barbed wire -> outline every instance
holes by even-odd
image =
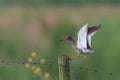
[[[97,74],[97,72],[100,73],[104,73],[105,74],[106,73],[108,75],[113,75],[113,73],[111,72],[107,72],[102,70],[90,68],[90,66],[87,70],[88,71],[96,72]],[[75,67],[77,68],[73,67],[70,68],[76,68],[75,69],[75,71],[81,70],[79,71],[84,71],[87,69],[85,67],[81,66],[79,67]]]
[[[57,63],[56,60],[52,59],[45,60],[47,61],[43,64],[38,60],[42,59],[43,58],[38,58],[40,59],[37,59],[33,62],[29,62],[26,60],[27,61],[21,60],[0,60],[0,65],[17,65],[15,64],[21,65],[28,64],[26,63],[31,64],[38,65],[39,64],[45,66],[52,65],[57,65]],[[118,76],[120,79],[120,74],[114,73],[110,71],[106,71],[101,69],[96,69],[92,67],[89,65],[88,71],[90,72],[101,73],[105,75],[113,76],[117,78]],[[81,65],[79,66],[70,66],[71,72],[70,70],[71,74],[75,72],[75,71],[79,72],[80,70],[80,72],[84,71],[85,73],[85,67]],[[76,79],[77,80],[78,80],[78,77],[80,76],[74,78]],[[57,80],[56,78],[55,80]],[[53,80],[53,79],[52,78],[52,80]],[[56,63],[56,64],[55,64],[55,63]]]
[[[39,61],[35,60],[37,61],[31,62],[19,60],[17,61],[10,60],[12,61],[8,60],[10,61],[6,60],[0,60],[0,65],[7,65],[18,64],[22,64],[23,65],[27,63],[30,64],[36,64],[47,65],[51,65],[55,62],[51,60],[48,61],[44,64],[43,64]],[[103,70],[94,69],[90,67],[89,66],[88,71],[98,72],[102,72],[105,73]],[[74,68],[78,70],[84,70],[86,69],[82,66],[77,67],[73,66],[75,67],[71,66],[70,68]],[[107,73],[105,74],[112,75],[114,74],[111,72],[105,72]],[[72,72],[72,71],[71,70],[71,72]]]
[[[0,60],[0,65],[4,65],[17,64],[22,64],[23,65],[27,63],[30,64],[38,64],[47,65],[51,65],[52,63],[52,61],[51,60],[44,64],[43,64],[39,61],[35,60],[37,61],[31,62],[19,60],[15,61],[11,60]]]

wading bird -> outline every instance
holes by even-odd
[[[77,35],[78,39],[76,42],[71,36],[67,36],[63,39],[69,41],[70,41],[72,45],[74,50],[78,53],[78,56],[75,58],[70,58],[70,60],[79,59],[80,58],[80,54],[87,55],[88,54],[92,54],[96,52],[92,50],[91,45],[91,39],[92,37],[97,31],[101,26],[102,25],[96,25],[90,26],[87,24],[85,24],[79,31]],[[86,64],[85,69],[88,70],[88,68],[89,60],[87,56],[86,57]]]

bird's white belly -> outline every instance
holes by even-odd
[[[83,54],[89,54],[96,53],[92,50],[88,49],[82,49]]]
[[[75,47],[73,47],[75,51],[79,54],[80,54],[80,49],[78,49],[78,48],[74,46]]]
[[[92,50],[84,48],[80,49],[76,47],[73,47],[78,54],[89,54],[96,53]]]

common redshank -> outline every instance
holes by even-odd
[[[90,26],[87,24],[85,24],[79,31],[77,35],[78,39],[76,42],[70,35],[69,37],[69,35],[64,38],[64,40],[70,41],[72,45],[74,50],[78,53],[78,56],[75,58],[70,58],[70,60],[77,59],[81,58],[80,57],[80,54],[85,55],[89,54],[93,54],[96,52],[92,50],[91,45],[91,39],[92,37],[97,31],[101,26],[102,25],[96,25]],[[85,68],[88,69],[89,60],[87,56],[86,57],[86,64]]]

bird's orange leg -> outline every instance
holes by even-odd
[[[77,57],[73,58],[69,58],[69,60],[76,60],[80,58],[80,54],[78,54]]]
[[[90,61],[88,57],[86,55],[86,61],[85,70],[88,71],[88,66]]]

